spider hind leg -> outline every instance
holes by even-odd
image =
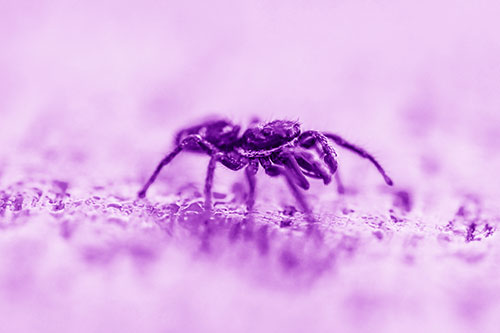
[[[212,195],[212,191],[214,175],[216,164],[218,160],[219,156],[219,154],[215,154],[211,156],[207,169],[207,173],[205,181],[204,193],[205,197],[205,201],[204,206],[207,211],[211,210],[212,206],[212,200],[211,202]]]
[[[169,154],[163,159],[160,162],[153,173],[145,184],[142,188],[138,193],[138,197],[140,198],[144,198],[149,187],[153,184],[163,167],[167,165],[182,151],[183,147],[179,145]]]
[[[144,198],[149,188],[155,181],[157,177],[161,170],[173,160],[180,152],[188,147],[193,144],[197,144],[201,149],[211,155],[215,153],[215,149],[212,144],[211,144],[202,138],[198,135],[190,135],[183,139],[181,143],[175,147],[173,151],[160,161],[155,170],[148,180],[142,188],[138,193],[138,198]]]

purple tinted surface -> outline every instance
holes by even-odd
[[[498,225],[500,188],[500,126],[498,2],[486,1],[457,3],[447,0],[414,2],[338,1],[211,2],[91,1],[4,1],[0,9],[0,332],[368,332],[498,332],[500,304]],[[243,170],[233,171],[221,165],[214,169],[210,200],[211,213],[206,213],[205,185],[210,157],[205,154],[180,154],[163,169],[143,200],[136,197],[158,162],[198,125],[214,113],[239,126],[226,129],[227,138],[245,133],[248,127],[278,119],[302,124],[302,147],[293,151],[297,165],[287,155],[272,173],[285,177],[269,177],[257,163],[245,164]],[[306,148],[313,140],[322,140],[314,133],[338,133],[352,144],[330,134],[336,156],[326,144],[319,152]],[[262,149],[261,131],[249,133],[246,148]],[[395,182],[388,188],[377,172],[378,161]],[[333,168],[343,184],[331,182]],[[316,223],[306,222],[308,209]],[[289,183],[293,183],[300,196],[289,190]]]

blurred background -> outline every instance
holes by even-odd
[[[220,0],[204,3],[197,1],[61,1],[0,0],[0,151],[3,165],[16,165],[19,156],[37,165],[49,163],[50,169],[62,176],[76,168],[87,175],[105,179],[144,178],[165,152],[172,148],[172,136],[175,130],[211,114],[218,114],[245,124],[253,115],[265,120],[280,118],[299,119],[305,127],[337,132],[373,151],[401,186],[416,186],[438,174],[455,186],[493,192],[500,184],[495,175],[500,138],[499,106],[500,44],[498,17],[500,6],[497,1],[295,1],[263,1],[239,2]]]

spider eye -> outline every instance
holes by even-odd
[[[272,134],[272,130],[268,128],[264,128],[262,131],[262,134],[265,136],[270,136]]]

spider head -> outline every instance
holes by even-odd
[[[282,120],[276,120],[265,124],[251,128],[246,131],[243,138],[246,146],[250,149],[270,149],[278,147],[287,143],[299,136],[301,132],[299,123],[298,122]]]

